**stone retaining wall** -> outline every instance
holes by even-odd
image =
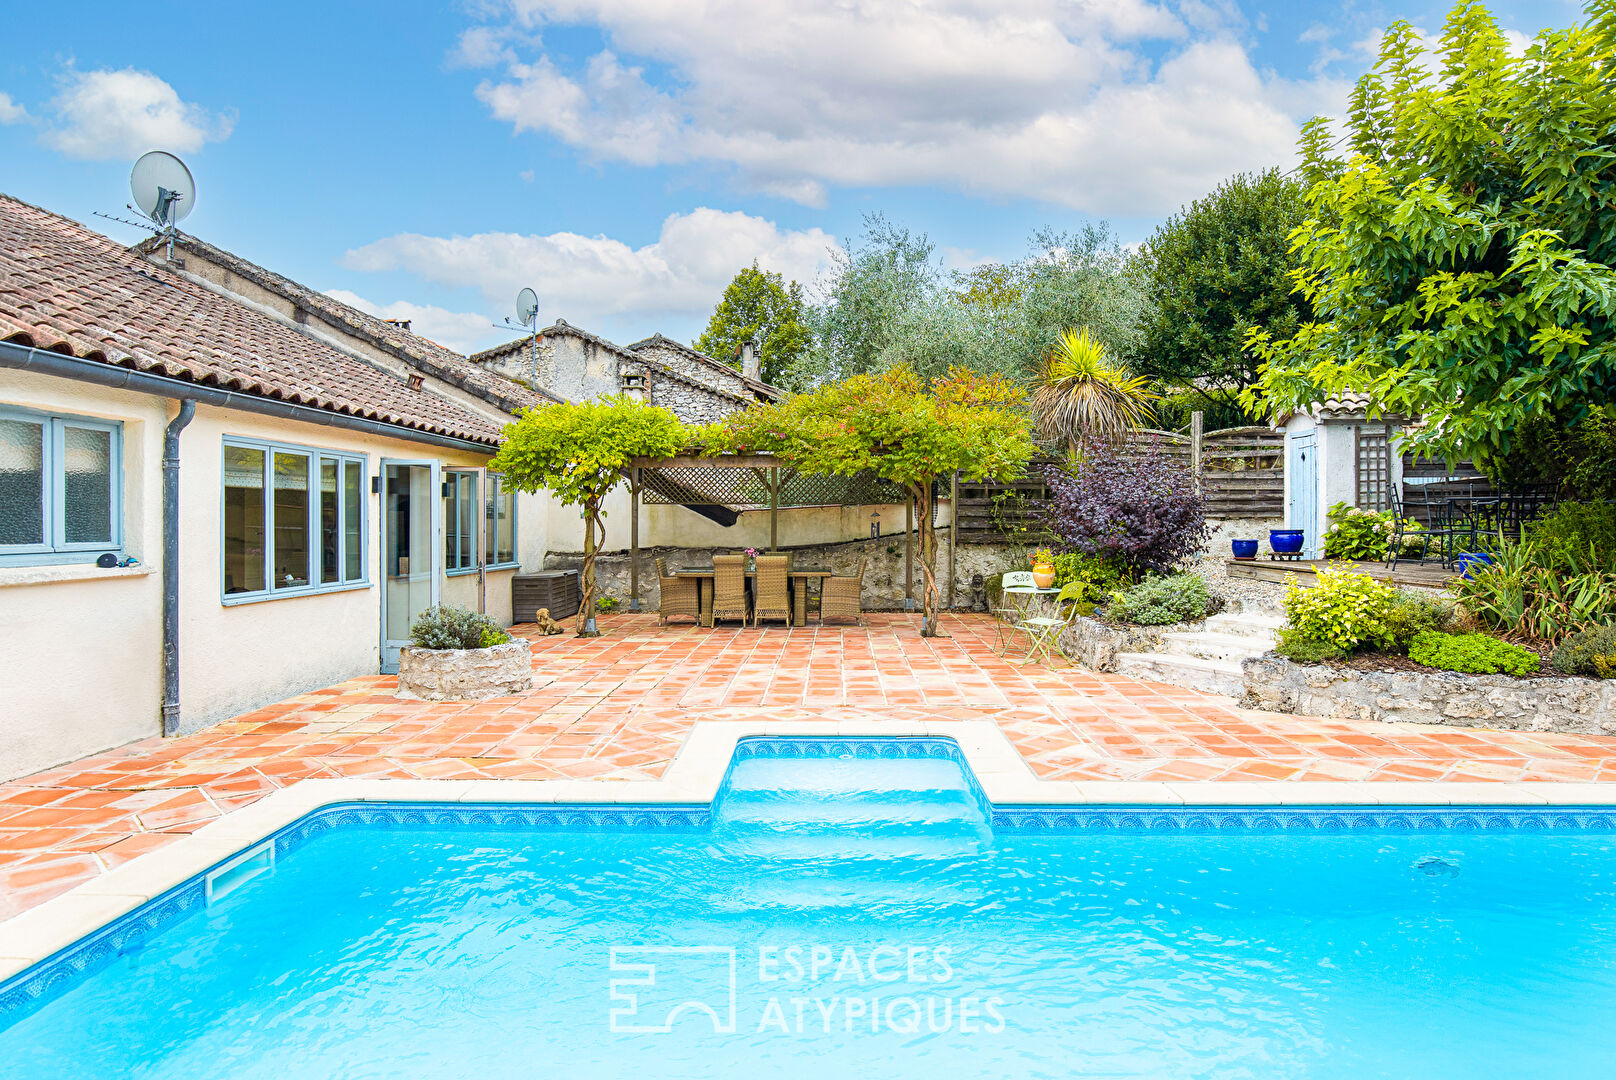
[[[1062,652],[1076,664],[1093,671],[1115,672],[1117,653],[1155,652],[1161,649],[1167,633],[1202,630],[1205,624],[1200,622],[1148,626],[1112,627],[1088,617],[1077,617],[1063,633],[1058,643]]]
[[[1616,682],[1570,677],[1519,679],[1503,675],[1397,671],[1367,672],[1316,665],[1301,665],[1273,655],[1245,659],[1243,669],[1247,706],[1267,711],[1339,718],[1600,735],[1616,733]]]
[[[503,644],[481,649],[437,650],[407,647],[400,650],[397,697],[435,701],[471,700],[520,693],[531,689],[533,684],[531,645],[525,640],[514,640]]]

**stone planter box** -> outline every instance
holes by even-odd
[[[530,690],[533,684],[531,646],[526,640],[518,639],[488,648],[440,650],[407,647],[400,650],[397,697],[435,701],[470,700],[515,694]]]
[[[1472,675],[1459,673],[1392,671],[1371,672],[1298,664],[1271,654],[1243,661],[1246,706],[1267,711],[1337,718],[1596,735],[1616,734],[1616,681],[1569,677],[1520,679],[1504,675]]]
[[[1117,653],[1158,652],[1168,633],[1201,630],[1205,622],[1184,623],[1149,626],[1112,627],[1089,617],[1077,617],[1062,634],[1059,643],[1062,652],[1077,665],[1098,672],[1115,672]]]

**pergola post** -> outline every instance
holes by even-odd
[[[959,470],[955,470],[951,478],[950,501],[950,533],[948,567],[948,595],[947,610],[953,611],[955,606],[956,574],[956,552],[959,530]]]
[[[770,517],[769,521],[770,535],[769,551],[778,551],[778,521],[780,486],[780,469],[776,466],[769,469],[770,505]]]
[[[634,612],[641,611],[639,587],[639,558],[640,470],[638,466],[630,470],[630,481],[631,511],[630,518],[631,562],[630,569],[631,581],[629,611]]]
[[[905,504],[906,518],[905,541],[905,610],[913,610],[913,575],[915,499],[911,493]]]

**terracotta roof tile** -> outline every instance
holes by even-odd
[[[76,222],[0,194],[0,339],[229,389],[493,445],[498,442],[499,426],[431,393],[410,389],[404,379],[297,332],[261,313],[175,275]]]

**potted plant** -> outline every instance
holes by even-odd
[[[1032,555],[1032,567],[1035,584],[1040,589],[1052,588],[1056,575],[1056,567],[1053,553],[1048,548],[1039,548]]]
[[[1255,559],[1260,541],[1253,539],[1231,539],[1233,558],[1240,560],[1250,560]]]
[[[411,627],[412,645],[400,649],[397,697],[438,701],[478,699],[519,693],[532,688],[532,652],[527,641],[513,640],[509,633],[485,615],[449,605],[436,605],[423,611]]]

